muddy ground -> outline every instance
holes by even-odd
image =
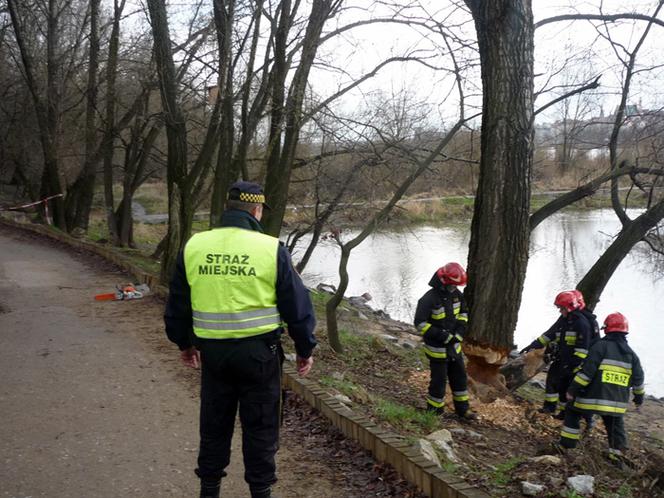
[[[128,277],[99,258],[78,253],[0,225],[0,373],[2,380],[0,387],[0,497],[76,497],[199,496],[194,471],[198,440],[198,373],[180,365],[177,348],[165,339],[161,316],[164,304],[154,297],[122,302],[95,302],[93,295],[113,291],[116,284],[127,283]],[[388,468],[377,464],[355,444],[346,440],[324,420],[295,397],[290,397],[278,458],[279,481],[274,489],[281,497],[311,497],[420,496]],[[223,496],[242,498],[249,495],[242,477],[241,453],[237,436],[229,476],[223,483]]]
[[[664,497],[664,400],[649,396],[638,411],[632,405],[625,417],[630,447],[627,451],[624,468],[618,469],[606,458],[607,442],[602,422],[598,419],[595,428],[582,439],[578,449],[561,455],[552,445],[559,437],[561,422],[538,412],[544,390],[529,384],[512,394],[469,381],[472,408],[479,416],[479,420],[469,425],[457,419],[449,407],[447,413],[433,424],[413,423],[412,414],[385,421],[385,415],[376,410],[376,404],[387,400],[403,407],[419,407],[422,412],[429,379],[428,362],[411,347],[420,343],[412,326],[386,319],[381,312],[345,305],[341,321],[348,347],[345,355],[337,355],[326,344],[324,327],[319,328],[320,347],[317,352],[320,366],[313,375],[333,393],[338,392],[351,397],[353,409],[397,430],[408,439],[418,438],[443,427],[453,432],[453,448],[460,461],[443,463],[445,469],[479,486],[492,495],[511,497],[521,495],[521,481],[545,485],[545,491],[538,496],[569,496],[566,478],[587,473],[595,478],[595,497]],[[533,463],[530,458],[546,454],[559,457],[559,463]],[[452,406],[449,388],[445,405]],[[543,387],[545,373],[538,378]]]

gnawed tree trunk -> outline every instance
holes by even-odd
[[[528,260],[530,185],[533,145],[533,20],[530,0],[500,0],[489,2],[466,0],[474,18],[480,54],[483,89],[483,103],[480,172],[471,231],[469,254],[469,284],[466,292],[470,308],[469,334],[464,349],[469,358],[468,373],[477,379],[495,376],[511,350]]]

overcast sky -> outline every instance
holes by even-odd
[[[601,36],[593,24],[587,21],[566,21],[543,26],[535,31],[536,90],[541,90],[551,72],[559,69],[565,60],[569,60],[566,70],[550,83],[570,82],[602,74],[601,87],[592,98],[597,113],[602,106],[605,113],[612,112],[619,100],[621,71],[617,57],[609,42]],[[319,53],[326,62],[341,67],[340,72],[320,67],[313,72],[312,85],[318,94],[327,95],[352,78],[365,73],[387,57],[415,53],[435,58],[428,59],[431,64],[451,68],[451,59],[443,55],[442,38],[422,29],[389,24],[379,24],[356,29],[334,42],[328,42],[321,47]],[[351,112],[364,103],[372,104],[379,94],[394,95],[406,88],[414,101],[426,102],[436,110],[429,118],[432,123],[454,119],[458,107],[452,79],[445,71],[435,71],[413,62],[392,65],[340,103],[340,109]],[[474,26],[468,14],[455,9],[451,1],[431,0],[427,10],[435,19],[453,27],[451,31],[470,40],[475,40]],[[661,107],[662,70],[644,73],[635,78],[630,101],[648,108]],[[533,0],[534,21],[565,13],[599,13],[600,2]],[[637,59],[641,67],[657,65],[661,58],[664,27],[654,26]],[[370,16],[385,17],[390,11],[389,7],[379,6],[369,0],[355,0],[355,8],[349,8],[337,22],[340,26]],[[626,47],[634,47],[647,23],[628,21],[610,26],[611,37]],[[656,1],[629,1],[603,0],[603,13],[653,12]],[[469,103],[479,105],[479,72],[470,70],[465,87]],[[558,112],[555,108],[541,116],[539,120],[554,120]],[[536,107],[542,105],[557,95],[543,95],[537,100]],[[412,8],[403,12],[423,16],[426,12]],[[460,59],[475,57],[467,50]],[[327,28],[333,30],[333,22]]]

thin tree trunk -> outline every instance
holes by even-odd
[[[349,282],[349,278],[347,270],[347,266],[351,249],[343,245],[341,247],[341,255],[339,265],[339,271],[340,281],[337,289],[330,299],[326,302],[326,320],[328,340],[332,349],[338,353],[343,353],[343,347],[338,330],[338,325],[336,311],[339,305],[342,301]]]
[[[235,1],[214,0],[214,13],[217,30],[219,53],[220,58],[219,67],[219,93],[221,100],[221,111],[220,140],[210,212],[210,227],[220,226],[227,192],[230,185],[238,177],[239,171],[233,171],[234,114],[233,109],[233,95],[232,44],[234,12]]]
[[[109,54],[106,71],[107,92],[106,97],[106,118],[104,138],[102,146],[103,154],[104,200],[108,231],[112,244],[117,245],[119,241],[118,226],[115,212],[113,186],[113,164],[115,133],[115,120],[116,100],[115,91],[119,44],[120,28],[120,20],[126,0],[121,0],[121,4],[114,0],[114,13],[113,24],[109,44]]]
[[[170,43],[170,36],[165,4],[162,0],[147,0],[153,33],[155,57],[160,86],[160,93],[168,143],[167,170],[167,178],[169,201],[169,225],[167,235],[167,241],[161,267],[160,279],[162,283],[167,283],[172,275],[178,253],[182,249],[191,230],[191,217],[185,216],[185,209],[191,202],[187,188],[187,142],[185,121],[177,99],[177,84],[175,76],[175,68]]]
[[[266,213],[263,223],[267,233],[277,236],[280,231],[287,204],[291,173],[300,131],[304,96],[310,70],[316,55],[322,30],[325,23],[338,4],[335,0],[314,0],[305,35],[302,43],[303,47],[299,65],[293,77],[285,107],[283,118],[285,125],[282,149],[277,146],[277,135],[271,135],[271,154],[267,167],[265,191],[272,209]],[[274,133],[278,132],[275,127]]]
[[[58,155],[57,150],[60,103],[60,93],[58,89],[58,62],[56,58],[56,49],[58,45],[59,25],[56,10],[55,0],[48,1],[46,41],[47,47],[46,61],[47,67],[46,102],[42,97],[42,93],[35,77],[35,71],[32,57],[27,48],[23,36],[23,31],[16,0],[8,0],[7,5],[24,68],[27,85],[32,97],[39,128],[44,160],[44,169],[42,177],[41,196],[51,196],[63,193],[59,172]],[[57,197],[48,202],[48,210],[56,227],[66,230],[66,221],[63,197]]]
[[[88,79],[86,93],[85,158],[83,168],[76,181],[68,193],[68,202],[71,206],[68,210],[68,225],[71,231],[75,232],[80,231],[85,232],[88,228],[90,212],[93,200],[97,165],[98,161],[94,158],[97,145],[97,138],[96,115],[98,105],[97,101],[98,91],[97,74],[99,66],[99,44],[98,21],[100,0],[90,0],[90,30]]]

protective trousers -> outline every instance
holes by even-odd
[[[442,411],[444,404],[444,399],[446,384],[448,377],[452,392],[455,411],[458,415],[462,415],[466,413],[469,407],[467,385],[467,376],[462,356],[458,355],[452,359],[441,359],[429,357],[430,373],[431,375],[427,399],[428,405]]]
[[[580,422],[581,419],[588,416],[589,414],[573,408],[568,407],[565,412],[564,424],[562,428],[560,442],[561,446],[568,448],[575,448],[581,435]],[[626,433],[624,427],[624,420],[622,415],[601,415],[606,431],[610,449],[621,451],[626,448],[627,444]]]
[[[560,364],[555,361],[550,364],[547,374],[545,384],[545,395],[543,409],[548,412],[555,413],[559,403],[560,377],[561,375]],[[565,405],[562,405],[558,408],[563,409]]]
[[[279,338],[238,340],[206,340],[200,345],[202,362],[201,385],[200,440],[197,474],[203,482],[218,481],[227,474],[223,471],[230,462],[231,443],[238,406],[242,431],[242,446],[246,481],[255,496],[276,482],[275,456],[278,446],[280,420],[281,366],[282,352]]]
[[[575,372],[568,368],[563,370],[560,377],[559,386],[559,409],[564,410],[566,406],[570,406],[572,404],[567,402],[567,393],[568,389],[571,384],[574,377],[576,375]],[[593,414],[590,412],[583,412],[582,416],[590,428],[593,424]],[[560,416],[562,419],[562,414]]]

